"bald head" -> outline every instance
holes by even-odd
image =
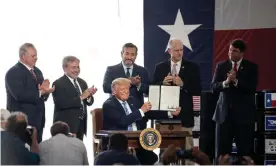
[[[168,51],[171,56],[171,60],[176,63],[182,59],[183,55],[183,46],[184,48],[182,41],[178,39],[171,39],[169,42],[169,46]]]
[[[17,132],[25,132],[26,126],[27,128],[28,120],[27,122],[27,117],[24,113],[20,112],[14,112],[8,117],[6,125],[6,130],[13,133],[18,134],[20,134]]]

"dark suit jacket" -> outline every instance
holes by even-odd
[[[134,64],[133,67],[132,77],[134,77],[138,75],[141,77],[141,85],[139,91],[138,91],[136,86],[132,85],[130,89],[130,96],[134,97],[137,101],[137,103],[139,107],[143,105],[144,103],[144,94],[148,94],[149,82],[149,76],[148,72],[144,67]],[[122,63],[119,63],[119,64],[112,66],[107,67],[107,69],[104,78],[103,85],[103,89],[105,93],[109,93],[112,94],[111,86],[112,82],[114,79],[122,77],[123,78],[127,78],[125,74],[125,72]]]
[[[15,135],[11,133],[5,131],[1,131],[1,165],[39,165],[39,163],[40,159],[38,154],[31,152],[25,147],[25,143],[24,143]]]
[[[80,97],[75,88],[73,84],[66,75],[65,75],[57,79],[53,84],[54,87],[55,85],[55,91],[52,93],[55,106],[54,113],[54,122],[58,121],[62,121],[67,123],[69,125],[71,134],[72,133],[77,133],[80,122],[79,118],[81,114],[81,106],[82,108]],[[90,106],[93,104],[94,100],[93,96],[90,97],[90,102],[87,101],[89,100],[83,100],[84,107],[85,111],[85,120],[84,118],[85,126],[85,132],[86,134],[87,118],[87,105]],[[79,84],[82,91],[82,92],[86,90],[88,88],[87,84],[83,79],[79,78],[77,78],[77,80]]]
[[[108,150],[106,151],[105,151],[96,156],[94,161],[94,165],[112,165],[122,163],[120,164],[129,165],[140,165],[139,161],[138,160],[135,156],[132,155],[127,153],[127,152],[115,150]]]
[[[213,119],[215,121],[218,123],[222,123],[228,115],[234,118],[236,123],[254,123],[255,113],[255,94],[258,81],[258,66],[250,61],[243,59],[239,67],[237,74],[238,83],[237,86],[230,84],[229,88],[223,88],[223,81],[225,81],[227,77],[227,73],[232,69],[232,64],[230,60],[223,61],[217,64],[214,76],[212,82],[212,88],[215,93],[220,93]],[[228,110],[231,109],[231,112]]]
[[[126,114],[120,102],[113,96],[112,96],[106,100],[103,105],[103,126],[104,130],[128,130],[128,125],[132,124],[132,123],[136,122],[137,128],[138,130],[142,130],[146,128],[146,123],[148,118],[155,119],[163,119],[168,118],[167,112],[164,112],[156,113],[153,111],[146,112],[144,117],[142,118],[141,114],[139,110],[140,107],[137,107],[136,100],[132,97],[130,97],[127,101],[129,105],[132,112],[131,114],[127,115]]]
[[[7,96],[7,109],[11,111],[11,112],[16,111],[20,111],[24,113],[28,116],[28,124],[34,126],[38,130],[43,129],[45,122],[45,108],[44,101],[46,101],[49,95],[39,97],[39,93],[38,84],[42,84],[44,79],[41,71],[36,67],[33,68],[37,78],[37,82],[30,71],[22,64],[19,62],[7,71],[5,78],[5,84]]]
[[[181,78],[184,83],[183,87],[181,87],[180,94],[180,104],[181,110],[180,114],[176,117],[173,118],[180,119],[181,119],[183,127],[193,127],[194,125],[193,101],[192,96],[200,96],[201,92],[201,88],[200,75],[198,66],[194,63],[184,59],[182,59],[182,62],[179,73],[179,77]],[[164,78],[171,72],[171,59],[164,61],[156,65],[153,78],[153,83],[158,85],[162,85],[163,83]]]

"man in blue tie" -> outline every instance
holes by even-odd
[[[118,78],[114,80],[113,79],[111,87],[112,91],[112,96],[104,102],[103,107],[103,130],[129,130],[133,131],[146,129],[145,128],[146,125],[143,119],[147,118],[158,119],[165,119],[169,117],[166,111],[160,112],[157,114],[150,110],[152,106],[150,102],[145,102],[140,108],[137,104],[137,101],[132,97],[130,97],[130,87],[131,81],[126,78]],[[149,165],[154,164],[157,160],[157,156],[151,151],[147,151],[139,147],[136,151],[137,157],[142,165]],[[179,114],[180,110],[171,113],[174,114]]]

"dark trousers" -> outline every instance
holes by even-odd
[[[37,139],[38,143],[42,142],[43,137],[42,139],[43,135],[43,128],[42,128],[38,130],[37,131]]]
[[[237,147],[238,155],[243,156],[251,156],[252,154],[253,144],[254,122],[250,123],[236,123],[234,119],[229,118],[225,118],[227,119],[221,124],[216,124],[216,157],[218,157],[221,155],[227,154],[231,154],[232,152],[232,143],[234,137],[234,139]]]
[[[76,132],[76,137],[81,140],[83,140],[83,136],[85,132],[85,124],[84,120],[80,119],[79,118],[80,122],[79,127],[77,133]]]

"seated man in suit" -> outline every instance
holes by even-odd
[[[137,158],[133,155],[128,153],[128,142],[127,137],[123,134],[115,134],[111,136],[109,142],[109,150],[105,151],[101,153],[97,156],[96,157],[94,161],[94,165],[112,165],[116,164],[131,165],[140,165],[140,164]]]
[[[142,118],[148,118],[163,119],[168,118],[167,112],[161,112],[155,113],[152,111],[150,111],[151,107],[151,103],[149,102],[144,103],[140,109],[138,109],[136,102],[133,98],[129,98],[130,92],[129,92],[131,80],[124,78],[116,78],[112,83],[112,92],[113,96],[106,100],[103,105],[103,130],[127,130],[131,131],[142,130],[146,128],[145,122]],[[158,157],[151,151],[147,151],[141,148],[138,149],[136,149],[137,157],[141,164],[151,165],[155,163]],[[176,115],[180,113],[180,108],[178,110],[170,114]]]

